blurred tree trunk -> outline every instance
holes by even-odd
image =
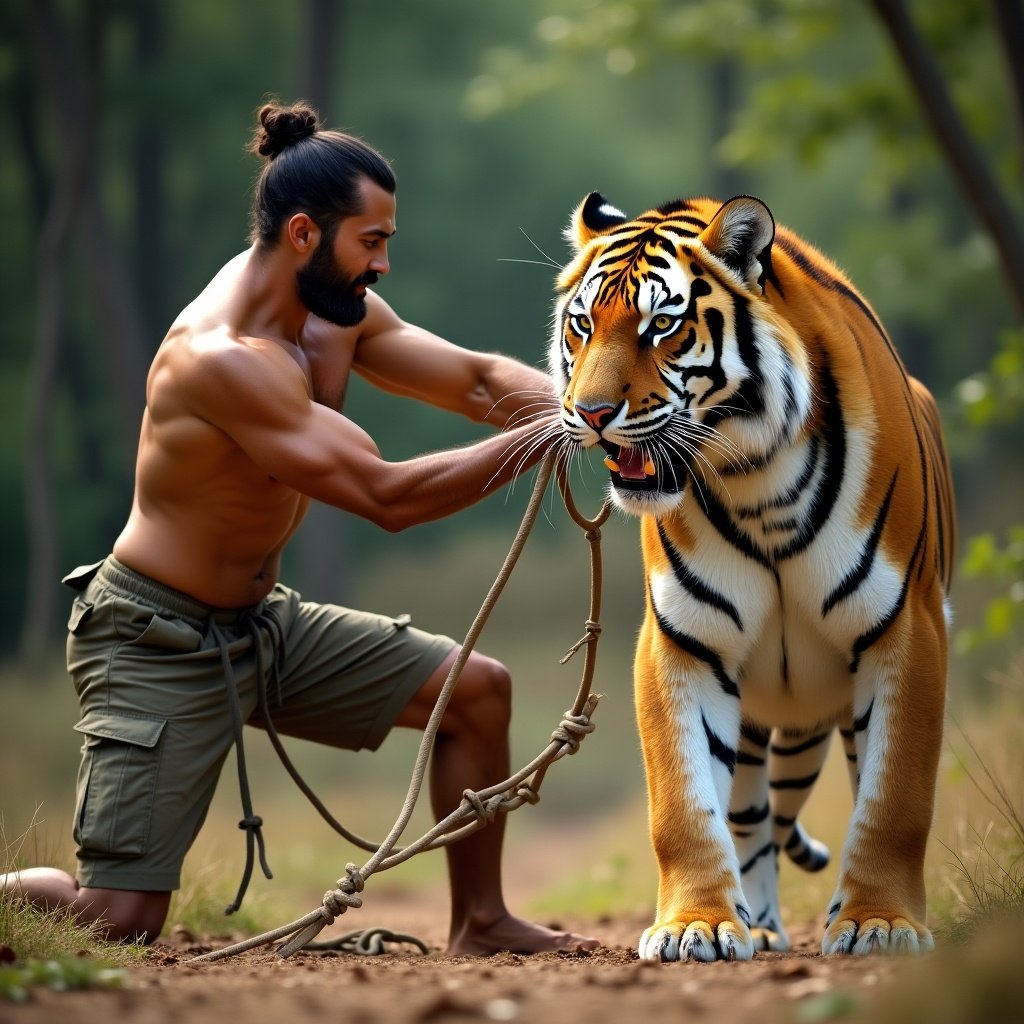
[[[26,515],[29,550],[25,616],[22,629],[21,654],[29,660],[40,658],[56,635],[57,539],[51,448],[51,423],[59,350],[65,319],[67,292],[66,281],[72,236],[89,188],[93,162],[101,53],[102,13],[99,0],[84,0],[81,29],[83,43],[80,54],[72,51],[52,0],[34,0],[26,5],[27,27],[42,92],[48,103],[63,147],[52,192],[48,199],[37,250],[37,325],[28,399]]]
[[[145,333],[134,287],[104,207],[97,183],[91,180],[87,189],[82,214],[84,261],[97,327],[98,358],[104,361],[106,374],[121,422],[122,432],[128,446],[128,459],[133,462],[145,400],[145,387],[148,361],[145,356]]]
[[[154,79],[153,69],[159,65],[163,55],[165,12],[160,0],[135,0],[132,9],[134,21],[136,74],[147,86],[135,108],[134,147],[135,209],[134,267],[141,314],[141,328],[146,340],[144,351],[154,350],[166,331],[174,312],[167,307],[165,263],[164,142],[162,127],[158,118],[158,106],[151,86]]]
[[[296,587],[310,600],[345,603],[347,594],[347,523],[344,514],[335,509],[313,501],[295,541],[297,557]],[[302,65],[299,92],[319,113],[327,127],[339,127],[337,120],[340,110],[337,88],[333,87],[335,60],[343,36],[340,32],[346,5],[340,0],[307,0]]]
[[[728,133],[736,110],[737,61],[733,55],[720,55],[710,60],[709,67],[711,86],[708,99],[711,106],[712,132],[712,145],[716,146]],[[732,164],[716,161],[715,172],[717,178],[718,196],[723,202],[744,191],[740,177]]]
[[[1019,145],[1024,152],[1024,4],[1019,0],[990,0],[996,28],[997,37],[1001,42],[1011,88],[1011,106],[1014,112]]]
[[[887,32],[934,135],[971,207],[994,241],[1011,300],[1020,318],[1024,322],[1024,233],[1017,224],[1013,211],[967,130],[951,99],[942,74],[910,17],[904,0],[871,0],[873,8]],[[1011,53],[1010,65],[1019,87],[1021,55]],[[996,8],[1003,9],[1012,26],[1014,4],[998,0]]]

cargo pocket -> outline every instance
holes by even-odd
[[[76,597],[73,601],[70,615],[67,626],[69,632],[73,634],[77,634],[82,626],[86,623],[93,610],[93,604],[80,597]]]
[[[125,647],[137,647],[152,648],[167,652],[182,653],[196,653],[202,645],[203,636],[198,630],[184,621],[164,618],[154,613],[139,634],[125,643]]]
[[[160,759],[160,738],[167,721],[163,719],[135,717],[103,710],[88,712],[74,728],[86,737],[80,766],[74,830],[75,841],[84,852],[115,857],[138,857],[147,852]]]

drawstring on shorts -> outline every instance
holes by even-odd
[[[241,881],[235,898],[225,909],[225,914],[230,915],[239,909],[250,882],[257,850],[262,871],[267,879],[273,878],[266,856],[265,843],[262,831],[263,819],[253,811],[246,766],[243,736],[243,723],[237,685],[228,647],[229,641],[214,618],[210,618],[210,631],[219,648],[235,740],[238,776],[243,815],[238,827],[246,832],[246,861]],[[257,610],[246,610],[240,619],[245,623],[254,649],[256,664],[257,691],[269,733],[279,746],[269,715],[263,664],[262,641],[265,629],[275,641],[281,641],[281,629],[273,617]],[[275,653],[271,667],[271,675],[278,702],[280,697],[279,653],[281,649],[280,642],[273,643]]]

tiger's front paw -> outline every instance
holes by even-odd
[[[934,941],[930,931],[926,927],[898,914],[884,915],[873,914],[869,915],[848,914],[840,911],[833,922],[827,927],[822,942],[822,953],[827,956],[832,954],[862,956],[878,953],[899,954],[915,954],[934,950]]]
[[[751,928],[751,935],[755,951],[787,952],[790,948],[790,942],[786,933],[779,925],[777,928],[756,926]]]
[[[688,961],[711,962],[718,960],[751,960],[754,952],[754,943],[749,929],[742,921],[722,920],[715,926],[704,920],[688,920],[683,918],[656,923],[645,931],[640,940],[638,952],[641,959],[667,962],[672,961]]]

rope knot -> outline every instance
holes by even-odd
[[[585,635],[573,645],[560,660],[560,664],[566,664],[579,650],[583,645],[596,643],[602,631],[601,625],[597,620],[587,619],[585,622]]]
[[[324,893],[321,914],[326,921],[326,925],[330,925],[335,919],[343,914],[350,908],[356,909],[362,906],[362,900],[358,897],[347,893],[339,889]]]
[[[477,792],[468,789],[463,791],[463,800],[467,802],[479,821],[489,823],[494,819],[501,801],[500,798],[484,801]]]
[[[516,788],[516,795],[526,803],[533,804],[539,803],[540,799],[540,795],[534,787],[528,782],[523,782]]]
[[[241,819],[238,824],[239,829],[244,830],[258,829],[262,827],[263,823],[263,819],[257,815],[250,815]]]
[[[337,888],[349,894],[362,892],[364,888],[364,880],[363,876],[355,864],[350,862],[346,866],[346,876],[336,881]]]
[[[586,714],[573,715],[569,710],[563,716],[561,723],[551,735],[551,740],[560,742],[566,745],[570,754],[575,753],[579,748],[582,739],[596,728]]]

